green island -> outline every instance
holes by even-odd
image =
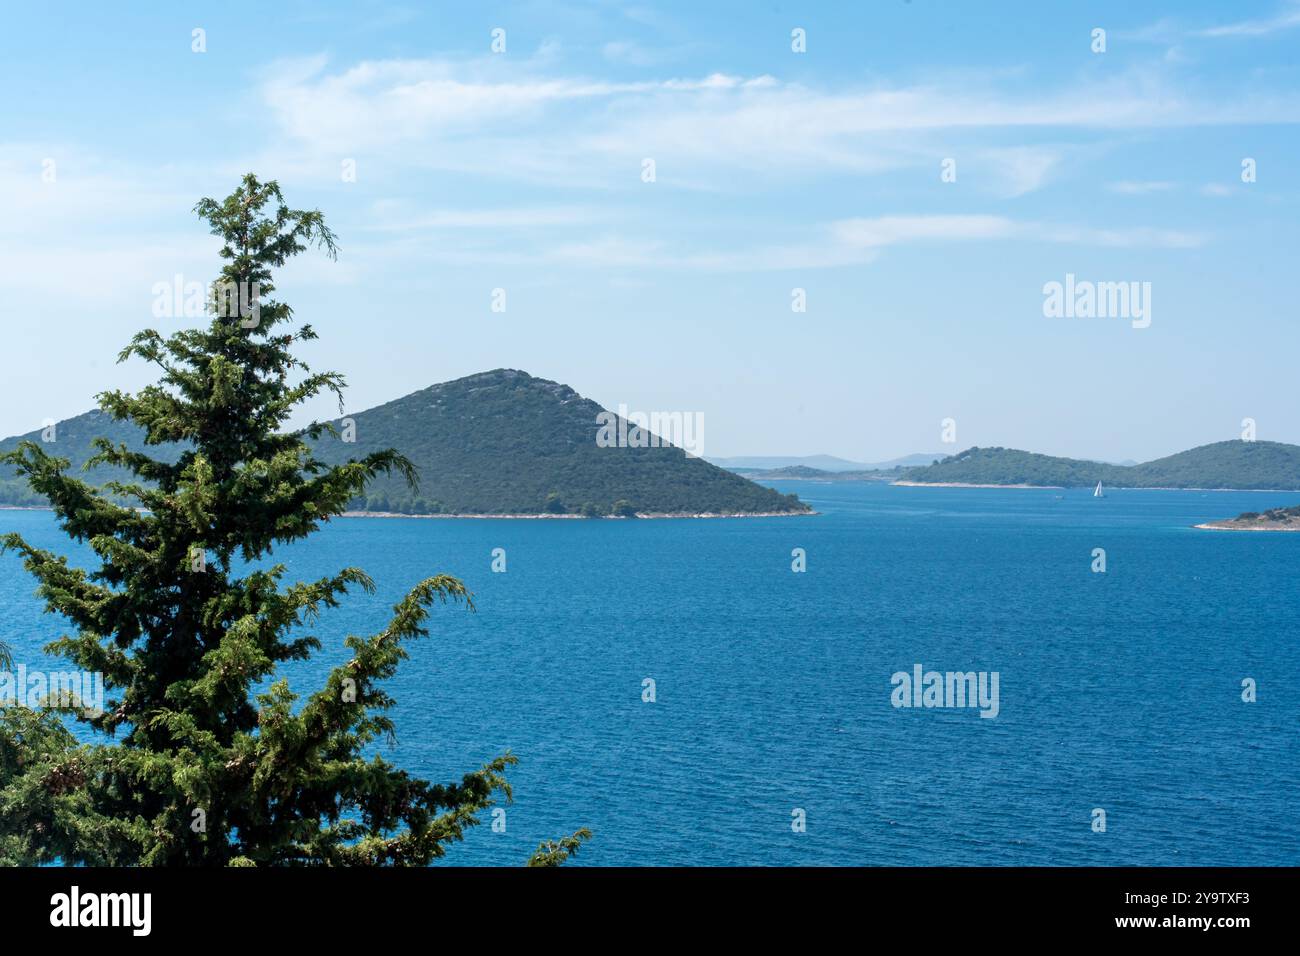
[[[974,447],[926,466],[903,471],[899,483],[923,485],[974,485],[1051,487],[1089,487],[1099,482],[1111,487],[1222,490],[1300,490],[1300,446],[1275,442],[1234,440],[1205,445],[1142,464],[1120,465],[1050,456],[1000,447],[982,448]]]
[[[337,466],[379,449],[396,448],[418,468],[419,482],[414,491],[400,475],[376,477],[365,493],[348,504],[351,512],[410,515],[599,517],[810,514],[812,510],[795,495],[784,494],[689,455],[678,447],[599,447],[596,440],[601,406],[564,385],[515,370],[499,369],[440,384],[332,422],[338,434],[326,433],[309,445],[323,463]],[[95,452],[92,441],[99,436],[136,452],[145,449],[142,432],[129,422],[116,422],[99,410],[58,423],[47,449],[79,470]],[[8,468],[0,470],[0,505],[24,507],[44,505]],[[87,476],[96,485],[129,478],[123,470],[98,465]],[[153,446],[148,452],[159,460],[176,461],[183,448]],[[41,430],[0,442],[0,452],[11,450],[22,440],[41,442]]]

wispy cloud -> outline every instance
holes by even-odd
[[[985,177],[992,185],[993,191],[1002,198],[1012,198],[1034,192],[1042,188],[1060,166],[1064,157],[1064,149],[1057,147],[1033,146],[1013,146],[984,149],[977,153],[977,159],[984,164],[983,172]]]
[[[1028,147],[1022,142],[987,142],[1024,129],[1105,131],[1177,126],[1300,122],[1300,92],[1225,91],[1211,98],[1199,97],[1153,70],[1117,75],[1047,92],[1027,93],[1023,81],[1006,91],[995,81],[825,90],[768,77],[720,74],[620,83],[551,72],[550,65],[531,60],[508,64],[498,60],[372,60],[332,72],[326,59],[319,57],[277,65],[260,90],[285,140],[316,157],[383,152],[385,162],[602,188],[633,181],[643,157],[655,158],[663,181],[686,185],[732,186],[736,172],[765,178],[789,172],[875,174],[912,166],[933,155],[936,134],[972,152],[1000,148],[1004,154],[997,190],[1009,197],[1041,188],[1061,161],[1061,148]]]
[[[1173,51],[1181,41],[1192,39],[1243,38],[1260,37],[1300,27],[1300,0],[1292,0],[1270,17],[1243,20],[1209,26],[1193,27],[1183,19],[1166,17],[1141,27],[1116,32],[1116,38],[1132,42],[1162,44],[1169,45]]]
[[[1129,230],[975,214],[819,218],[765,241],[761,231],[725,225],[710,241],[662,221],[639,176],[642,158],[656,159],[660,184],[724,191],[751,176],[751,187],[778,178],[799,187],[816,176],[865,177],[911,169],[939,190],[937,160],[950,150],[959,158],[961,188],[942,197],[1006,199],[1044,190],[1077,163],[1081,137],[1049,134],[1054,142],[1026,143],[1027,130],[1103,131],[1155,125],[1297,120],[1295,94],[1228,96],[1207,103],[1147,72],[1032,93],[1022,79],[1002,90],[996,77],[906,85],[822,89],[769,77],[718,73],[627,82],[558,73],[551,57],[374,60],[334,69],[324,55],[280,62],[258,82],[256,92],[272,110],[259,156],[223,155],[231,175],[251,169],[338,189],[340,158],[359,156],[364,177],[376,164],[520,179],[549,191],[517,190],[498,206],[480,193],[464,207],[425,191],[367,200],[346,251],[347,267],[330,271],[328,282],[385,268],[385,257],[450,264],[524,264],[735,271],[833,267],[871,263],[887,248],[913,243],[1019,241],[1184,248],[1207,242],[1203,234],[1150,227]],[[13,214],[0,234],[23,235],[29,283],[58,286],[60,266],[42,267],[32,227],[103,229],[119,245],[139,235],[141,255],[128,261],[77,253],[78,270],[112,284],[115,275],[169,276],[166,236],[206,187],[211,171],[190,166],[182,179],[156,169],[110,168],[66,149],[14,144],[0,148],[0,199]],[[572,196],[594,188],[644,191],[620,213],[609,200],[548,201],[560,189]],[[36,159],[46,151],[62,157],[57,188],[42,185]],[[1123,181],[1108,187],[1134,196],[1173,188],[1164,181]]]
[[[551,265],[608,270],[667,270],[705,272],[739,272],[824,269],[871,264],[890,248],[921,243],[937,244],[1003,242],[1053,243],[1118,248],[1192,248],[1208,242],[1206,234],[1149,228],[1111,229],[1017,220],[999,215],[905,215],[851,218],[805,227],[796,240],[784,242],[753,241],[728,248],[693,247],[679,239],[624,235],[611,232],[562,240],[477,248],[458,242],[435,245],[391,245],[367,252],[369,259],[393,261],[408,257],[463,266],[472,264]]]
[[[1196,36],[1213,38],[1220,37],[1256,37],[1300,27],[1300,4],[1292,3],[1272,17],[1261,19],[1245,20],[1218,26],[1201,29],[1193,32]]]

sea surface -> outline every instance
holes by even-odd
[[[424,577],[445,571],[461,577],[474,592],[478,611],[441,607],[392,682],[398,741],[382,753],[416,774],[445,782],[508,750],[520,757],[502,834],[487,819],[447,855],[448,864],[518,864],[542,841],[588,826],[595,834],[574,863],[593,865],[1001,865],[1300,865],[1300,534],[1196,531],[1195,523],[1296,502],[1296,494],[1114,490],[1100,500],[1083,490],[923,488],[788,481],[773,486],[798,493],[821,513],[799,518],[594,521],[344,519],[280,555],[295,578],[314,579],[353,564],[372,573],[380,593],[358,594],[319,620],[322,654],[285,671],[297,692],[310,694],[327,666],[345,659],[344,635],[379,631],[393,602]],[[895,708],[891,674],[924,670],[998,672],[1000,712],[990,720],[971,708]],[[65,625],[43,611],[17,558],[0,555],[0,632],[26,666],[63,669],[39,652]],[[86,552],[62,539],[49,512],[0,511],[0,527],[85,562]],[[1093,573],[1095,548],[1106,550],[1106,573]],[[1245,678],[1256,681],[1257,701],[1241,700]],[[491,571],[496,548],[505,549],[506,573]],[[795,548],[806,553],[806,572],[791,571]],[[1093,832],[1095,809],[1106,811],[1106,832]],[[642,700],[646,679],[654,681],[654,702]]]

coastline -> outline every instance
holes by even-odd
[[[592,518],[579,514],[411,514],[389,512],[346,511],[334,517],[351,518],[402,518],[425,519],[498,519],[521,520],[632,520],[621,516],[607,515]],[[791,517],[815,516],[821,513],[811,509],[807,511],[714,513],[698,513],[680,512],[672,513],[638,512],[634,517],[638,519],[732,518]],[[0,511],[54,511],[49,506],[24,506],[0,504]]]
[[[579,514],[412,514],[389,512],[346,511],[334,517],[350,518],[464,519],[553,520],[633,520],[622,516],[604,515],[592,518]],[[673,513],[639,512],[633,517],[637,519],[679,519],[698,518],[705,519],[728,518],[794,517],[815,516],[821,514],[811,509],[805,511],[706,513],[677,512]],[[54,511],[49,506],[25,506],[0,504],[0,511]]]

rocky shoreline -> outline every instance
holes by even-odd
[[[1286,508],[1274,508],[1261,512],[1245,512],[1235,518],[1203,523],[1193,526],[1199,529],[1212,530],[1275,531],[1300,531],[1300,505]]]
[[[1291,532],[1300,531],[1300,524],[1264,524],[1241,522],[1234,519],[1230,521],[1206,523],[1194,525],[1195,529],[1233,531],[1262,531]]]
[[[1275,521],[1271,520],[1259,521],[1243,520],[1239,518],[1199,524],[1192,526],[1197,529],[1208,530],[1294,532],[1300,531],[1300,521]]]

